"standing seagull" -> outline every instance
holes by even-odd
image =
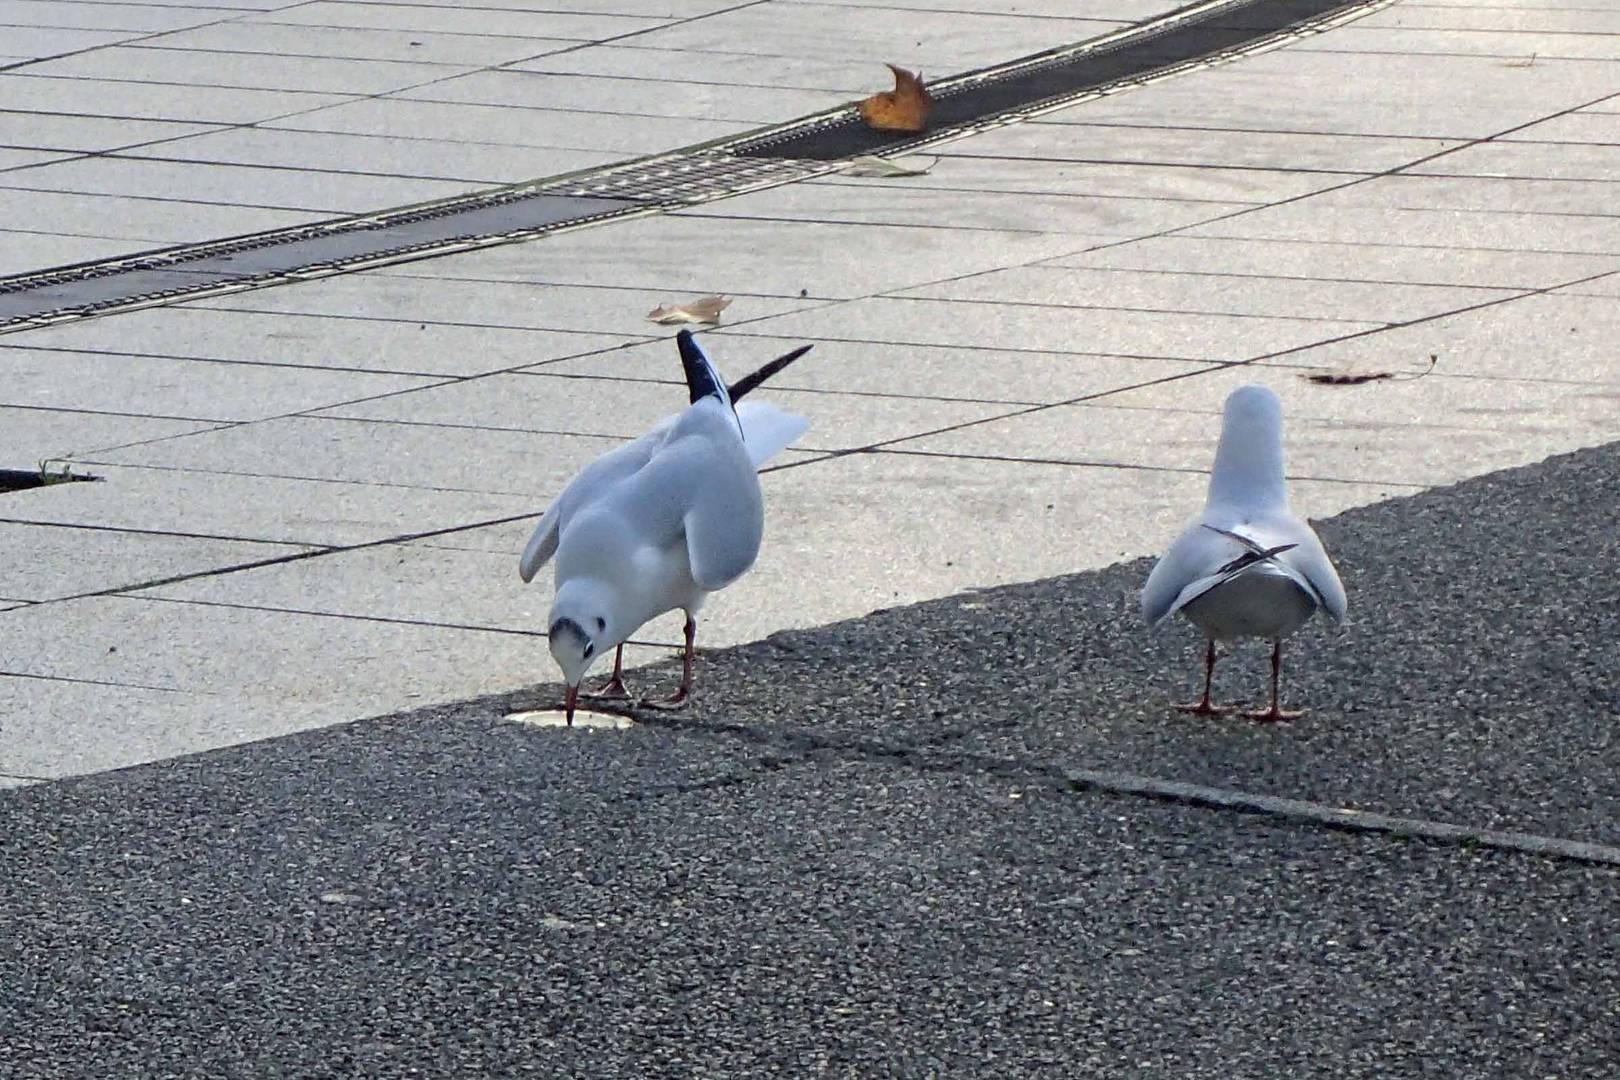
[[[1152,571],[1141,594],[1144,617],[1155,628],[1177,611],[1201,628],[1208,638],[1203,699],[1176,708],[1205,716],[1231,711],[1210,702],[1217,641],[1226,644],[1242,637],[1260,637],[1273,642],[1270,709],[1243,714],[1265,722],[1292,719],[1303,714],[1281,710],[1279,700],[1282,639],[1296,631],[1320,608],[1337,621],[1343,621],[1347,605],[1343,587],[1313,528],[1289,510],[1284,480],[1281,405],[1275,394],[1266,387],[1251,384],[1233,391],[1226,400],[1222,429],[1203,514],[1178,537]]]
[[[676,336],[692,403],[686,410],[662,421],[646,435],[597,459],[580,472],[546,511],[521,557],[520,574],[525,583],[555,555],[556,596],[547,622],[550,651],[565,675],[567,723],[571,726],[581,681],[597,656],[615,648],[614,672],[601,696],[630,697],[622,677],[622,642],[650,619],[677,608],[686,612],[683,675],[677,694],[663,702],[642,702],[643,706],[678,706],[687,700],[693,684],[695,616],[708,594],[726,587],[753,566],[763,536],[763,500],[756,469],[809,428],[809,421],[762,403],[734,404],[737,399],[811,348],[803,346],[728,387],[689,330]]]

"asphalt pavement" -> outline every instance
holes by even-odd
[[[1612,494],[1620,485],[1620,443],[1348,512],[1318,525],[1344,573],[1354,624],[1340,632],[1314,627],[1289,650],[1288,699],[1312,711],[1290,726],[1192,720],[1164,708],[1197,674],[1191,634],[1149,635],[1133,609],[1145,562],[957,596],[703,655],[697,708],[618,732],[522,727],[504,717],[557,696],[549,686],[1,793],[0,902],[9,932],[0,965],[0,1076],[630,1076],[1613,1077],[1620,1072],[1620,866],[1457,842],[1329,828],[1286,817],[1065,784],[1065,768],[1111,770],[1495,829],[1614,844],[1619,623]],[[1252,699],[1263,688],[1261,655],[1222,664],[1222,696]],[[643,684],[673,677],[667,665],[638,673]]]

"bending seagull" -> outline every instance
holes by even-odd
[[[1299,629],[1319,608],[1339,622],[1346,616],[1346,597],[1336,572],[1311,526],[1290,512],[1284,483],[1281,405],[1274,392],[1260,385],[1247,385],[1228,396],[1204,513],[1176,539],[1151,573],[1141,594],[1144,617],[1155,628],[1177,611],[1202,629],[1208,638],[1203,699],[1176,708],[1206,716],[1229,711],[1210,702],[1217,641],[1226,644],[1243,637],[1262,637],[1273,642],[1270,709],[1243,714],[1267,722],[1302,716],[1279,708],[1281,640]]]
[[[690,396],[689,408],[660,422],[649,434],[604,455],[580,471],[546,511],[521,557],[519,574],[526,583],[555,555],[556,596],[547,622],[550,651],[565,675],[567,722],[571,725],[581,681],[596,658],[615,648],[614,673],[600,696],[630,697],[622,676],[623,641],[649,620],[674,609],[685,611],[683,676],[677,693],[666,701],[641,703],[674,707],[685,702],[692,690],[696,615],[708,594],[726,587],[753,566],[763,535],[763,500],[756,469],[806,430],[810,422],[763,403],[735,401],[810,349],[802,346],[728,388],[689,330],[676,336]]]

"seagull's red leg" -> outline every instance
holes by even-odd
[[[610,699],[621,700],[630,698],[631,694],[623,678],[622,660],[624,647],[622,643],[616,648],[614,667],[610,680],[591,694],[586,695],[589,699],[605,700]]]
[[[1212,637],[1208,642],[1205,669],[1205,683],[1202,699],[1197,702],[1173,705],[1176,710],[1195,715],[1217,715],[1233,711],[1233,706],[1215,706],[1211,700],[1212,680],[1216,657],[1216,646]]]
[[[683,657],[683,672],[680,686],[670,698],[659,700],[644,700],[639,703],[640,707],[674,709],[685,705],[689,699],[694,684],[695,642],[696,622],[692,615],[688,612],[684,628],[685,645]]]
[[[1271,689],[1271,701],[1269,710],[1244,711],[1243,715],[1248,718],[1266,722],[1276,722],[1296,719],[1304,715],[1304,710],[1288,711],[1280,709],[1281,639],[1274,642],[1272,658]]]

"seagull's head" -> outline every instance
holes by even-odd
[[[551,610],[548,625],[548,642],[551,654],[563,673],[567,686],[567,708],[570,724],[581,681],[598,657],[616,647],[622,639],[618,635],[611,606],[602,602],[606,599],[598,589],[578,587],[571,581],[561,589]]]

